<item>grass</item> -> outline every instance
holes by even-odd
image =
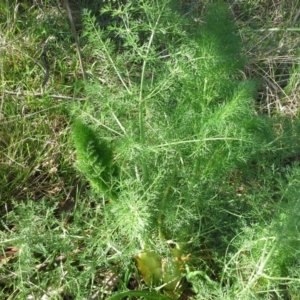
[[[186,19],[179,19],[186,32],[178,30],[171,21],[166,23],[164,15],[150,21],[153,34],[161,26],[167,29],[167,33],[159,35],[144,48],[130,48],[136,41],[135,31],[146,34],[149,29],[138,23],[122,38],[123,44],[117,44],[119,31],[107,25],[111,19],[118,25],[121,17],[127,22],[126,15],[121,15],[121,8],[112,18],[108,9],[101,20],[96,3],[85,2],[83,6],[93,11],[103,30],[102,46],[83,30],[89,25],[83,19],[77,27],[88,79],[84,80],[65,9],[54,1],[43,0],[41,4],[26,2],[19,4],[5,2],[0,5],[1,35],[0,62],[1,84],[0,119],[0,235],[0,299],[13,299],[114,299],[133,298],[137,299],[179,298],[179,292],[163,294],[163,282],[151,288],[147,285],[133,257],[142,250],[135,237],[148,228],[145,223],[159,194],[183,201],[184,194],[205,199],[195,214],[195,205],[189,210],[181,203],[179,212],[162,217],[164,234],[175,239],[179,234],[192,249],[177,257],[187,257],[183,274],[187,281],[181,290],[192,299],[297,299],[299,287],[299,239],[298,220],[299,168],[298,121],[299,41],[298,32],[284,29],[298,27],[300,20],[297,16],[298,1],[270,1],[266,4],[260,1],[227,1],[243,42],[243,54],[248,60],[240,78],[254,78],[258,87],[254,105],[261,122],[271,124],[265,135],[269,137],[266,146],[257,154],[244,158],[245,152],[238,153],[241,162],[220,174],[212,173],[209,155],[203,157],[208,161],[205,176],[206,180],[200,191],[191,177],[187,191],[182,189],[187,172],[198,172],[198,163],[189,166],[189,162],[197,161],[194,136],[188,140],[187,131],[178,132],[175,141],[169,131],[161,132],[159,125],[166,120],[155,113],[162,110],[166,115],[174,103],[173,112],[180,106],[183,118],[174,120],[186,131],[184,123],[192,117],[173,98],[193,99],[189,89],[184,90],[172,85],[183,69],[188,76],[181,81],[192,86],[193,71],[188,70],[190,60],[179,66],[166,60],[159,63],[155,62],[152,45],[156,46],[162,57],[181,51],[180,43],[193,28],[188,17],[203,25],[204,12],[211,1],[181,1],[179,7]],[[114,160],[120,162],[121,178],[115,181],[116,193],[108,189],[103,193],[92,190],[84,177],[75,167],[77,158],[71,136],[73,120],[79,116],[98,133],[105,134],[105,143],[115,143]],[[44,77],[44,66],[40,56],[47,40],[50,77],[45,89],[41,88]],[[170,253],[169,246],[151,230],[159,255]],[[185,167],[173,177],[165,171],[173,170],[177,156]],[[223,168],[224,147],[214,152],[219,170]],[[206,142],[203,152],[212,145],[214,137],[203,135],[197,139]],[[74,16],[80,19],[84,13],[81,6],[72,5]],[[196,221],[183,232],[182,226],[191,214]],[[211,113],[207,118],[211,123],[207,130],[211,130],[219,119]],[[127,6],[130,14],[143,18],[139,10],[132,6]],[[159,10],[149,7],[149,16],[157,16]],[[163,49],[166,44],[172,47],[168,54]],[[147,147],[149,152],[140,157],[141,150]],[[111,2],[111,10],[118,8],[117,2]],[[155,157],[151,165],[145,164],[148,158]],[[238,143],[228,140],[224,145],[231,143],[237,148]],[[109,171],[105,184],[109,184],[111,179]],[[167,110],[157,99],[164,99]],[[163,19],[162,25],[151,21]],[[121,201],[115,200],[122,190]],[[116,218],[122,216],[122,227]],[[105,104],[96,99],[108,99]],[[156,168],[164,162],[164,169]],[[246,112],[237,112],[236,118]],[[194,124],[201,127],[204,122]]]

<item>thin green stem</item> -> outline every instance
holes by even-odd
[[[93,24],[94,32],[98,35],[99,41],[104,50],[111,65],[116,73],[122,84],[128,93],[131,94],[131,92],[129,88],[123,79],[122,76],[116,66],[109,52],[106,47],[106,46],[98,32],[98,29],[96,28],[94,22]]]
[[[143,90],[146,71],[146,69],[148,57],[150,50],[156,31],[161,15],[160,13],[152,30],[151,29],[151,33],[148,44],[147,44],[145,56],[143,62],[142,68],[140,85],[139,94],[139,124],[140,138],[140,142],[143,147],[146,145],[145,124],[146,106],[145,99],[143,99]],[[147,183],[149,179],[149,175],[148,168],[145,159],[142,164],[143,175],[145,183]],[[163,11],[164,7],[163,5],[162,9]]]
[[[267,264],[270,260],[275,250],[276,249],[277,249],[279,242],[277,239],[269,252],[267,253],[267,240],[262,253],[263,260],[259,266],[258,270],[254,273],[256,274],[252,274],[251,279],[249,280],[247,284],[239,294],[238,297],[239,295],[238,299],[246,299],[246,296],[251,287],[257,282],[257,280],[263,276],[263,272]],[[266,252],[267,254],[265,257]]]
[[[198,143],[208,141],[228,140],[235,141],[241,141],[253,144],[255,142],[248,140],[244,140],[239,138],[235,138],[219,137],[220,138],[217,137],[213,138],[207,138],[199,139],[187,140],[183,140],[167,143],[158,145],[152,148],[153,149],[158,149],[168,147],[174,145],[186,144],[191,143]]]

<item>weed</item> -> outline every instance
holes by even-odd
[[[79,132],[76,123],[73,132],[78,155],[79,170],[92,164],[94,170],[84,170],[85,174],[100,197],[106,197],[106,190],[113,191],[117,181],[118,191],[106,208],[110,222],[115,224],[116,234],[112,239],[127,241],[141,273],[148,284],[162,284],[170,294],[178,288],[184,269],[183,256],[194,256],[193,251],[199,247],[199,240],[193,238],[202,235],[202,225],[196,221],[205,218],[205,226],[220,227],[218,217],[210,216],[209,211],[218,210],[217,199],[221,193],[226,193],[224,177],[238,168],[243,168],[247,163],[257,161],[258,154],[272,150],[273,142],[265,133],[272,132],[272,123],[265,118],[260,118],[255,114],[253,102],[255,87],[253,82],[243,80],[239,71],[246,63],[241,54],[241,43],[226,6],[220,3],[209,7],[203,24],[191,35],[184,32],[184,22],[175,14],[171,18],[179,20],[168,34],[175,37],[169,45],[164,44],[168,52],[167,58],[162,65],[159,49],[161,31],[166,29],[164,21],[171,16],[165,4],[156,3],[149,7],[145,2],[137,13],[129,4],[113,12],[121,21],[111,28],[115,36],[121,37],[117,50],[89,14],[85,15],[86,33],[97,55],[107,62],[116,76],[116,82],[99,88],[100,94],[90,102],[89,113],[82,112],[84,130]],[[88,152],[90,143],[102,145],[94,154],[81,154],[82,146],[77,144],[77,137],[82,135],[85,148]],[[134,66],[140,68],[139,81],[132,80],[130,76]],[[111,163],[119,170],[118,175],[105,169]],[[113,157],[105,158],[108,144]],[[136,21],[136,14],[147,22]],[[98,89],[89,85],[87,91]],[[116,93],[114,85],[122,86]],[[100,101],[102,110],[96,113]],[[142,249],[136,254],[138,244]],[[102,10],[107,13],[111,8]],[[123,54],[118,54],[120,47]],[[93,178],[100,182],[95,184]],[[164,268],[165,260],[169,261]]]

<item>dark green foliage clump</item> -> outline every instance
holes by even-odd
[[[189,51],[194,59],[181,59],[182,67],[185,75],[181,80],[180,90],[183,94],[182,97],[187,105],[197,108],[197,112],[200,112],[207,108],[213,107],[229,101],[233,94],[242,77],[240,72],[244,69],[246,60],[242,54],[242,45],[240,36],[237,33],[237,29],[230,14],[227,6],[222,2],[216,4],[209,5],[202,26],[195,28],[196,32],[188,36],[189,42],[185,41],[190,49],[184,51]],[[253,88],[249,95],[253,97]],[[245,107],[240,104],[240,110]]]
[[[113,164],[113,154],[112,149],[109,145],[109,142],[100,139],[92,127],[79,120],[75,120],[73,127],[73,138],[76,149],[78,165],[79,170],[83,173],[96,191],[106,194],[108,197],[113,195],[113,187],[115,183],[113,179],[117,172],[116,168]]]

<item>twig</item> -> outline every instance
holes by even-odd
[[[73,17],[70,9],[69,2],[68,0],[64,0],[64,4],[66,8],[68,16],[70,21],[72,34],[74,39],[75,39],[75,42],[77,50],[80,63],[80,65],[83,75],[83,79],[85,80],[87,79],[87,75],[85,70],[82,57],[82,53],[80,48],[78,34],[77,34],[73,19]]]
[[[47,55],[48,47],[47,40],[43,48],[43,50],[41,56],[42,61],[43,61],[45,72],[44,79],[42,84],[42,88],[43,90],[49,80],[50,74],[50,69],[48,60]]]
[[[274,31],[300,31],[300,28],[294,27],[282,28],[277,27],[273,28],[264,28],[252,30],[255,32],[260,32],[271,31],[269,32]]]
[[[76,98],[69,96],[62,95],[48,94],[43,93],[39,92],[37,93],[33,93],[26,91],[12,91],[6,90],[5,89],[4,94],[21,96],[42,97],[46,96],[55,99],[71,100],[84,101],[87,99],[85,98]]]
[[[299,9],[296,14],[291,24],[291,27],[294,27],[300,15],[300,9]]]

